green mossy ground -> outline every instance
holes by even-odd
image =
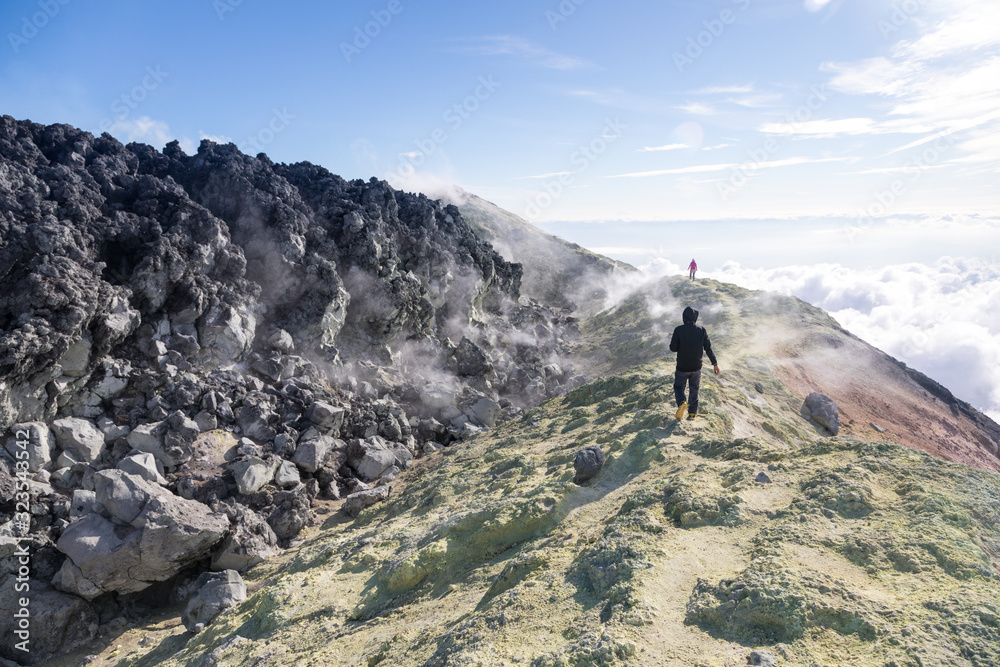
[[[163,629],[152,644],[126,652],[120,665],[198,665],[211,653],[214,665],[529,665],[541,667],[596,665],[744,665],[751,649],[766,648],[784,665],[922,666],[1000,665],[1000,477],[887,443],[823,437],[800,418],[796,398],[766,372],[766,362],[751,355],[727,359],[726,374],[705,381],[702,415],[695,423],[673,419],[671,360],[657,347],[649,361],[632,364],[420,463],[400,478],[406,488],[351,522],[333,516],[299,547],[249,572],[250,597],[195,637]],[[670,294],[728,306],[712,322],[721,356],[746,326],[737,313],[789,309],[788,304],[761,301],[735,286],[677,281],[659,286]],[[641,360],[663,340],[642,342],[641,332],[665,327],[644,304],[630,303],[589,323],[588,343]],[[582,486],[573,483],[575,451],[598,444],[609,457],[599,476]],[[796,304],[796,316],[814,326],[831,326],[822,312]],[[771,482],[755,481],[762,471]]]

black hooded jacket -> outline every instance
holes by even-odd
[[[676,370],[682,372],[692,372],[701,370],[702,366],[703,351],[707,354],[713,366],[717,365],[717,360],[712,348],[707,331],[703,327],[696,324],[700,312],[688,306],[683,312],[683,325],[679,326],[674,330],[670,345],[670,350],[677,353],[677,361]]]

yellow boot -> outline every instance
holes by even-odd
[[[675,419],[680,420],[682,419],[687,408],[687,402],[683,402],[676,411],[675,415]]]

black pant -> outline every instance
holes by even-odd
[[[685,400],[685,392],[686,384],[690,383],[690,396],[687,400],[688,404],[688,412],[693,414],[697,413],[701,374],[701,370],[689,372],[676,371],[674,386],[676,402],[678,408]]]

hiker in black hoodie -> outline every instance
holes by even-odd
[[[674,388],[678,409],[675,415],[677,419],[682,419],[686,409],[689,413],[688,419],[693,420],[697,416],[703,353],[707,354],[713,365],[715,375],[719,375],[720,371],[706,329],[696,324],[700,312],[690,307],[686,307],[682,315],[684,324],[675,328],[670,345],[670,350],[677,353],[677,359]],[[690,383],[690,398],[685,400],[685,388]]]

